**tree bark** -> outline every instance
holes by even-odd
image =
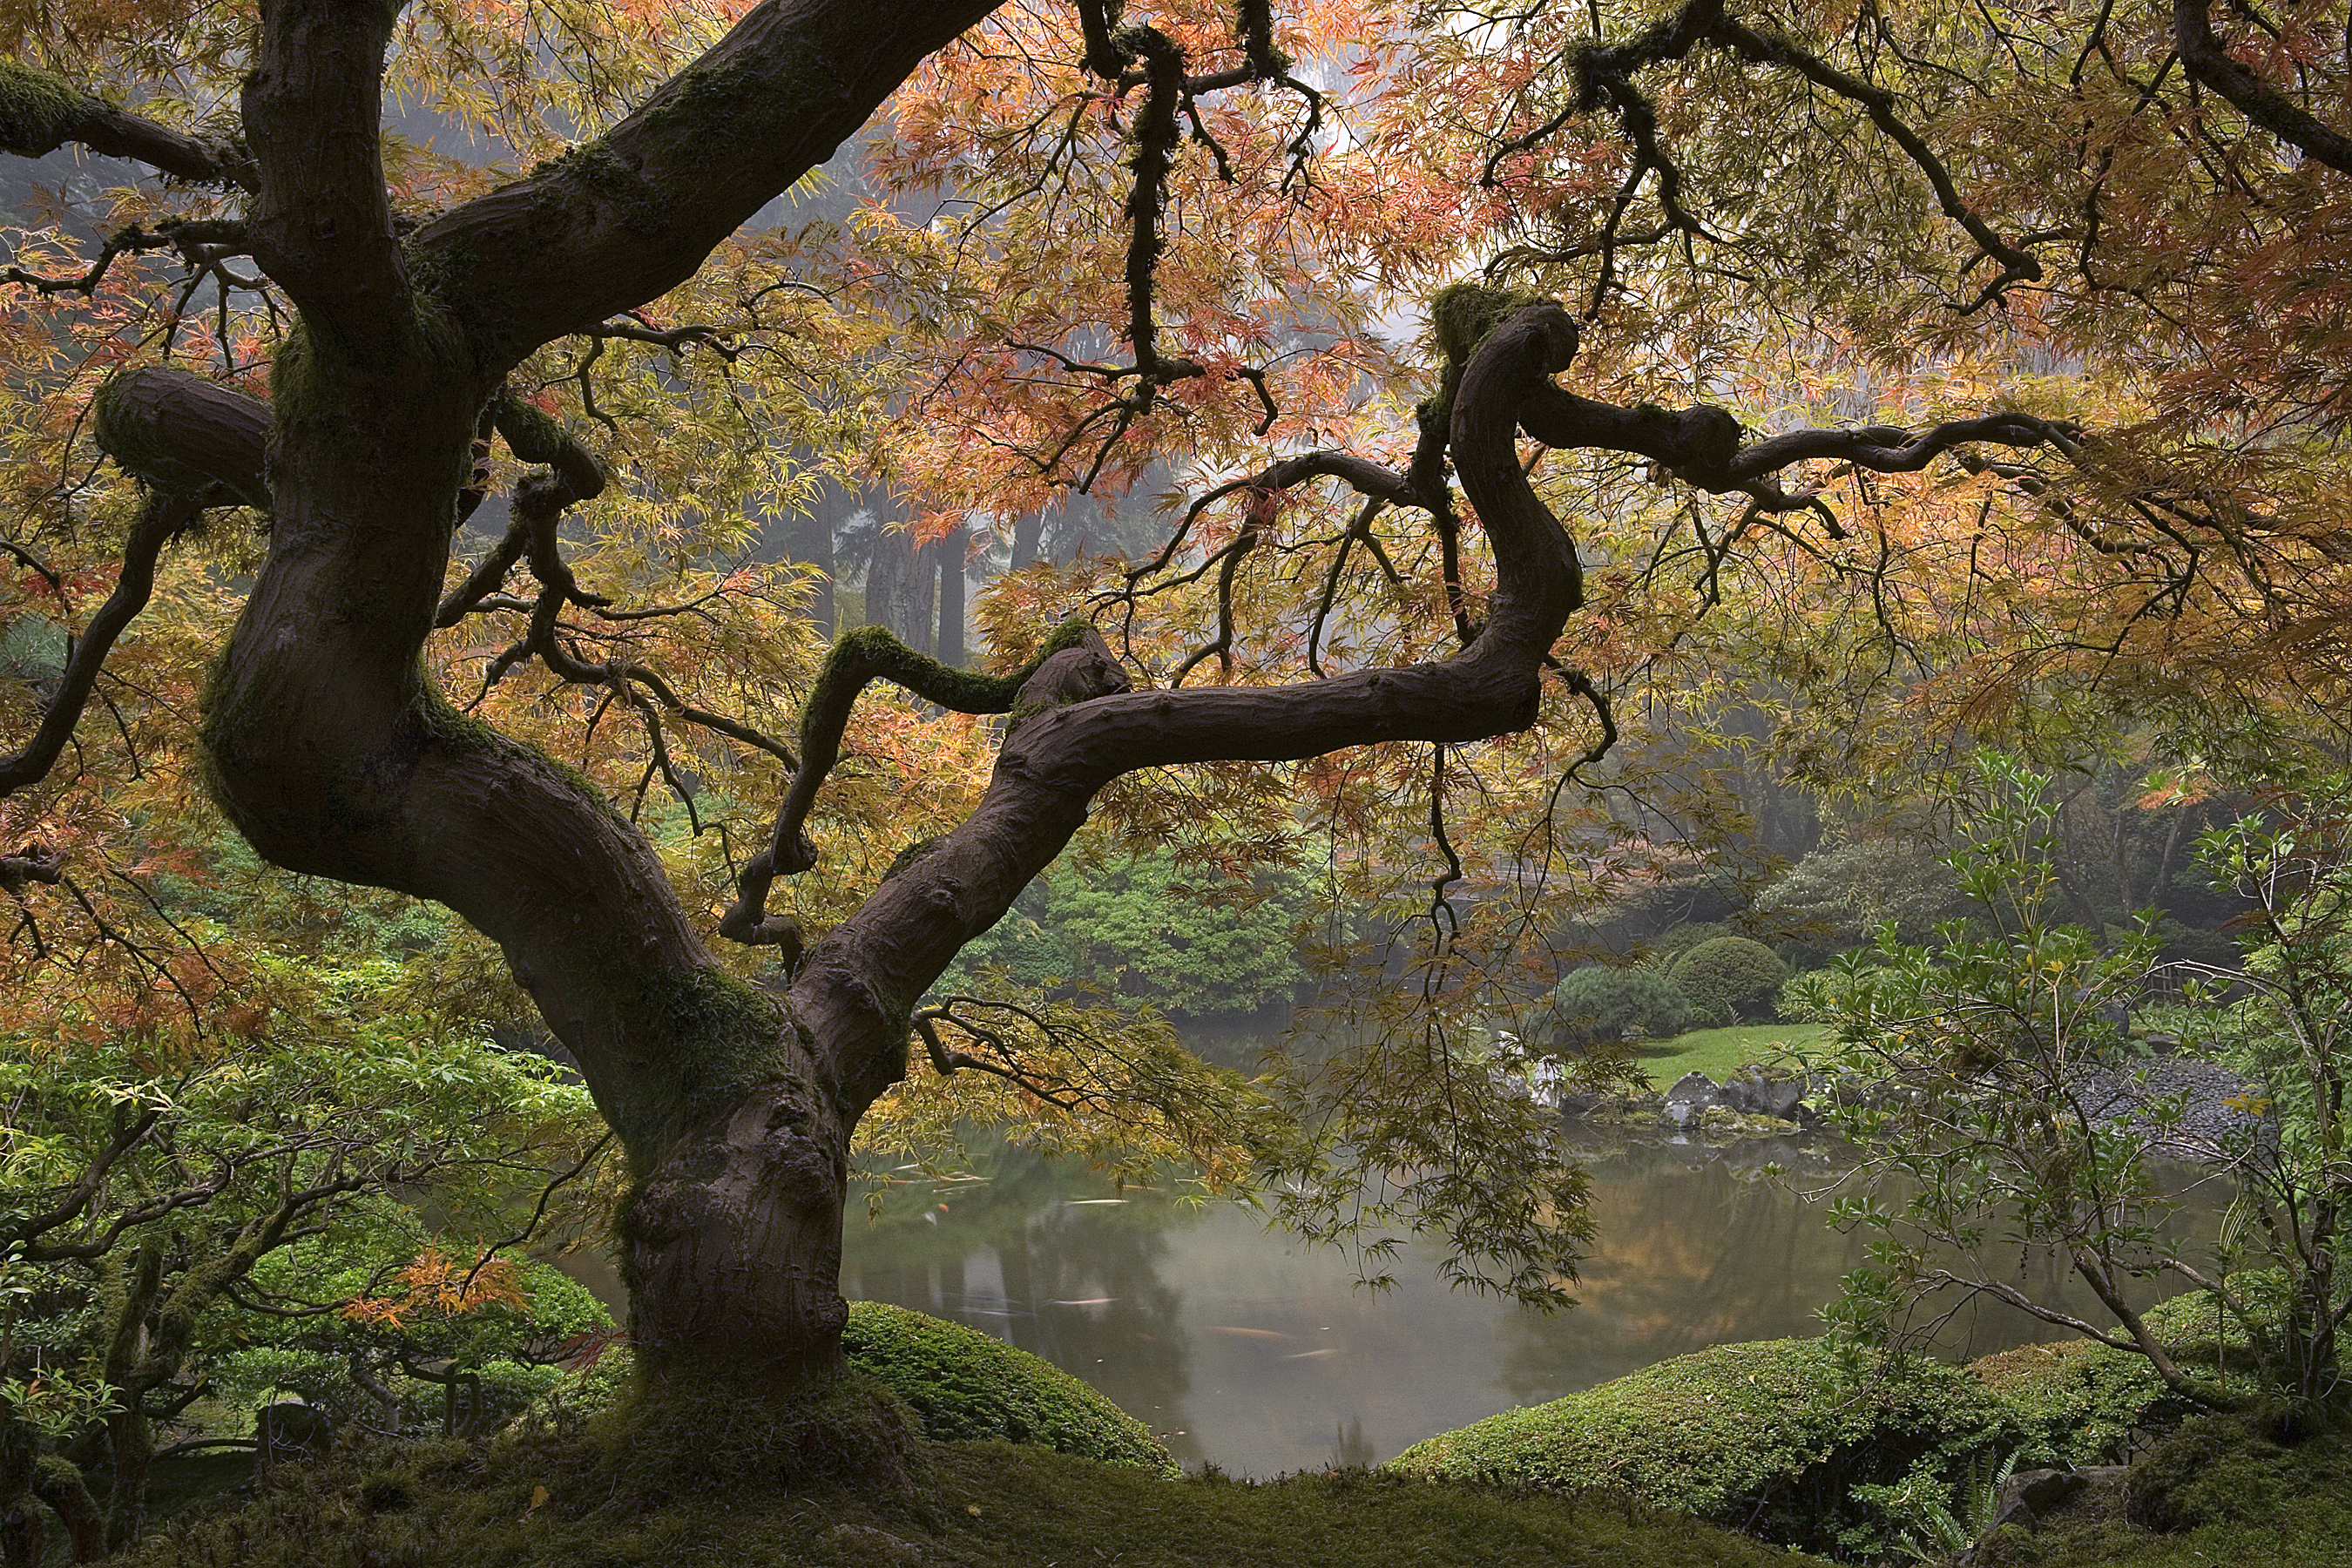
[[[640,1368],[655,1387],[689,1392],[714,1383],[747,1393],[785,1394],[839,1370],[838,1339],[847,1318],[838,1282],[850,1136],[856,1117],[832,1097],[799,1094],[788,1084],[762,1086],[691,1123],[635,1189],[621,1218],[625,1276],[631,1292],[633,1337]]]

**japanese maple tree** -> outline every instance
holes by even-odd
[[[929,985],[1102,807],[1150,827],[1150,771],[1186,770],[1240,810],[1299,800],[1346,824],[1405,817],[1433,863],[1429,927],[1442,950],[1469,830],[1524,856],[1573,772],[1607,748],[1612,685],[1687,654],[1699,606],[1769,602],[1738,635],[1802,658],[1935,643],[1937,670],[2005,647],[2042,682],[2126,656],[2172,679],[2294,642],[2288,563],[2317,592],[2338,569],[2333,532],[2251,498],[2284,473],[2332,474],[2335,360],[2263,383],[2263,426],[2219,448],[2198,366],[2222,346],[2253,357],[2215,269],[2324,256],[2341,215],[2315,137],[2344,81],[2306,17],[2252,68],[2205,48],[2185,2],[2179,58],[2236,109],[2170,88],[2171,22],[1993,10],[1982,28],[1927,9],[1497,13],[1353,4],[1046,7],[774,0],[735,10],[270,0],[0,13],[25,63],[0,68],[0,149],[34,157],[70,143],[152,170],[89,246],[47,232],[8,275],[26,422],[16,493],[120,528],[121,569],[0,773],[28,837],[89,798],[58,772],[111,656],[163,573],[240,605],[201,678],[185,633],[166,668],[202,694],[198,742],[169,759],[274,866],[445,904],[493,942],[619,1133],[634,1178],[617,1230],[648,1393],[793,1393],[838,1368],[840,1230],[853,1131],[910,1064],[992,1078],[1048,1112],[1227,1096],[1226,1144],[1287,1158],[1276,1108],[1156,1056],[1106,1071],[1038,1012],[921,1005]],[[1012,577],[982,610],[1000,674],[950,668],[868,627],[814,661],[782,577],[711,561],[795,482],[776,434],[864,453],[940,534],[1182,458],[1192,489],[1156,558]],[[1551,1289],[1577,1234],[1574,1174],[1554,1157],[1520,1170],[1436,1041],[1402,1079],[1343,1068],[1300,1093],[1344,1164],[1428,1170],[1412,1197],[1527,1295]],[[854,887],[797,899],[878,823],[828,805],[858,692],[879,678],[967,721],[951,721],[940,827]],[[639,825],[650,784],[714,769],[774,814],[665,863]],[[847,225],[744,227],[872,122],[871,168],[899,193]],[[385,134],[388,98],[421,98],[493,148],[479,165]],[[2158,208],[2228,243],[2134,258]],[[2137,377],[2104,405],[2060,373],[2094,357]],[[17,888],[66,875],[54,833],[11,861]],[[58,585],[28,512],[17,552],[31,598]],[[498,491],[510,519],[467,559],[460,523]],[[760,951],[775,984],[746,985],[713,952],[725,941]],[[79,479],[82,407],[89,438],[138,489]],[[1383,322],[1429,310],[1437,353],[1425,361]],[[2215,483],[2183,479],[2185,441],[2226,458]],[[1465,749],[1526,733],[1492,781]],[[2290,197],[2324,222],[2317,238],[2274,215]]]

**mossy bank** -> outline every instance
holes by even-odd
[[[516,1430],[489,1444],[344,1450],[319,1466],[282,1466],[234,1510],[172,1519],[117,1563],[148,1568],[650,1568],[660,1565],[1017,1568],[1117,1563],[1123,1568],[1556,1568],[1577,1563],[1622,1568],[1759,1568],[1801,1560],[1735,1533],[1612,1504],[1355,1473],[1252,1484],[1198,1479],[1173,1480],[1043,1448],[991,1442],[914,1445],[909,1485],[879,1490],[824,1482],[678,1499],[615,1489],[608,1453],[586,1434]]]

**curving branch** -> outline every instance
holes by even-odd
[[[1578,89],[1570,102],[1535,128],[1505,142],[1487,157],[1480,183],[1489,189],[1499,184],[1499,167],[1507,158],[1529,150],[1556,134],[1576,117],[1612,104],[1623,111],[1628,100],[1647,106],[1632,86],[1634,76],[1646,67],[1685,58],[1721,17],[1725,0],[1689,0],[1682,8],[1627,43],[1614,46],[1590,45],[1578,52],[1573,62]]]
[[[2352,138],[2326,125],[2264,83],[2252,71],[2230,56],[2211,28],[2208,0],[2174,0],[2173,16],[2174,45],[2188,73],[2239,110],[2248,120],[2338,173],[2352,174]]]
[[[1727,17],[1708,29],[1710,40],[1751,61],[1790,68],[1813,83],[1862,107],[1875,126],[1899,147],[1927,181],[1945,216],[1958,224],[1986,256],[2000,263],[2003,269],[1964,310],[1970,311],[1994,300],[2014,281],[2039,281],[2044,273],[2033,255],[2005,239],[1964,202],[1948,171],[1922,137],[1895,113],[1895,94],[1836,68],[1783,35],[1759,33]]]
[[[36,159],[68,143],[78,143],[101,154],[142,162],[169,176],[198,184],[256,189],[257,177],[250,154],[239,145],[193,136],[106,102],[61,78],[16,62],[0,60],[0,151]]]
[[[999,0],[908,0],[881,9],[859,0],[769,0],[748,10],[723,38],[609,131],[516,181],[427,222],[410,241],[429,294],[476,333],[494,369],[509,368],[533,349],[558,337],[592,329],[663,295],[691,276],[713,249],[770,199],[829,158],[922,59],[989,15]]]
[[[90,265],[79,274],[49,277],[27,272],[13,265],[0,271],[0,282],[31,289],[42,296],[70,293],[91,297],[118,257],[164,248],[175,249],[192,270],[188,285],[182,297],[182,308],[205,275],[227,276],[225,260],[244,251],[245,226],[233,220],[194,220],[165,219],[152,229],[134,224],[108,236]],[[235,287],[258,287],[257,280],[232,279]]]
[[[486,418],[516,456],[525,461],[547,465],[546,473],[525,479],[505,534],[462,583],[440,602],[433,623],[437,629],[455,626],[500,588],[512,567],[529,552],[542,583],[561,586],[571,601],[589,608],[610,605],[606,598],[582,595],[558,552],[553,529],[562,510],[601,494],[608,481],[603,463],[571,437],[554,419],[502,386],[485,409]]]
[[[207,497],[158,489],[146,495],[124,548],[122,567],[115,587],[76,644],[37,731],[23,750],[0,760],[0,799],[45,779],[68,744],[94,689],[103,663],[123,630],[145,606],[152,593],[155,566],[163,546],[195,521],[207,503]],[[35,869],[18,874],[54,882],[58,870],[52,863],[44,876]]]
[[[1007,676],[991,676],[950,668],[914,651],[881,626],[866,626],[845,634],[835,643],[803,710],[801,761],[778,812],[768,846],[749,860],[740,876],[738,898],[721,918],[719,934],[751,946],[798,941],[798,928],[785,917],[768,914],[764,901],[776,876],[796,874],[814,867],[816,856],[803,831],[825,777],[840,754],[841,741],[855,700],[872,681],[883,678],[942,708],[971,714],[1013,714],[1013,730],[1034,713],[1062,702],[1126,688],[1126,679],[1097,633],[1084,622],[1071,621],[1058,628],[1028,663]]]
[[[535,655],[562,682],[609,688],[640,715],[654,758],[646,783],[658,772],[694,815],[693,802],[672,764],[654,704],[680,720],[773,755],[788,770],[797,766],[791,750],[752,726],[685,701],[658,669],[623,656],[593,662],[581,657],[560,638],[562,611],[569,605],[611,619],[640,619],[687,613],[692,605],[614,612],[610,598],[585,591],[562,553],[558,530],[563,511],[581,500],[583,482],[599,492],[604,482],[602,466],[532,410],[530,418],[515,426],[507,438],[569,464],[572,475],[554,468],[533,470],[517,485],[508,533],[443,604],[436,624],[453,625],[478,606],[523,610],[530,616],[525,637],[496,657],[485,679],[485,691],[517,664]],[[542,591],[529,603],[494,594],[515,562],[526,558]]]
[[[1553,388],[1532,396],[1524,415],[1528,435],[1549,446],[1616,450],[1650,458],[1679,478],[1709,493],[1748,492],[1757,496],[1763,510],[1793,510],[1812,504],[1809,497],[1782,495],[1769,481],[1780,469],[1807,459],[1832,459],[1875,472],[1913,472],[1960,445],[1987,442],[2014,447],[2053,445],[2071,454],[2082,432],[2072,424],[2011,412],[1942,423],[1916,434],[1902,426],[1876,426],[1850,429],[1799,429],[1743,445],[1738,419],[1723,407],[1703,405],[1674,412],[1645,404],[1628,410]]]
[[[915,1014],[909,1021],[914,1031],[922,1040],[933,1068],[943,1078],[963,1069],[972,1069],[1004,1079],[1049,1104],[1067,1110],[1105,1100],[1103,1092],[1082,1088],[1065,1078],[1037,1073],[1024,1064],[1013,1037],[1012,1027],[975,1019],[955,1010],[960,1006],[990,1009],[1031,1027],[1049,1038],[1058,1034],[1050,1022],[1032,1011],[1009,1002],[959,996]],[[940,1025],[949,1025],[991,1054],[984,1056],[948,1047],[940,1036]]]

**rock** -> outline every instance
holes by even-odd
[[[2084,1490],[2088,1483],[2085,1478],[2073,1469],[2044,1468],[2015,1472],[2003,1485],[1996,1515],[1997,1522],[2027,1522],[2060,1505]],[[2028,1512],[2025,1520],[2011,1521],[2011,1512],[2021,1509]]]
[[[335,1423],[323,1410],[298,1401],[288,1401],[261,1407],[256,1414],[256,1438],[261,1465],[313,1458],[331,1449],[335,1438]]]
[[[1742,1131],[1739,1112],[1726,1105],[1714,1105],[1706,1108],[1698,1113],[1696,1120],[1699,1129],[1709,1137],[1717,1138],[1737,1137]]]
[[[1994,1515],[1973,1548],[1953,1559],[1957,1568],[1964,1568],[1980,1559],[1982,1550],[1994,1534],[2010,1526],[2032,1532],[2044,1517],[2063,1507],[2090,1489],[2119,1489],[2129,1467],[2116,1465],[2074,1468],[2044,1468],[2017,1472],[2004,1483]]]
[[[1694,1071],[1678,1080],[1666,1092],[1664,1099],[1669,1112],[1678,1104],[1689,1107],[1691,1115],[1710,1107],[1726,1103],[1719,1088],[1704,1074]]]
[[[1791,1074],[1778,1074],[1752,1067],[1738,1069],[1720,1090],[1723,1102],[1746,1114],[1766,1116],[1783,1121],[1795,1120],[1795,1113],[1807,1090],[1807,1081]]]

